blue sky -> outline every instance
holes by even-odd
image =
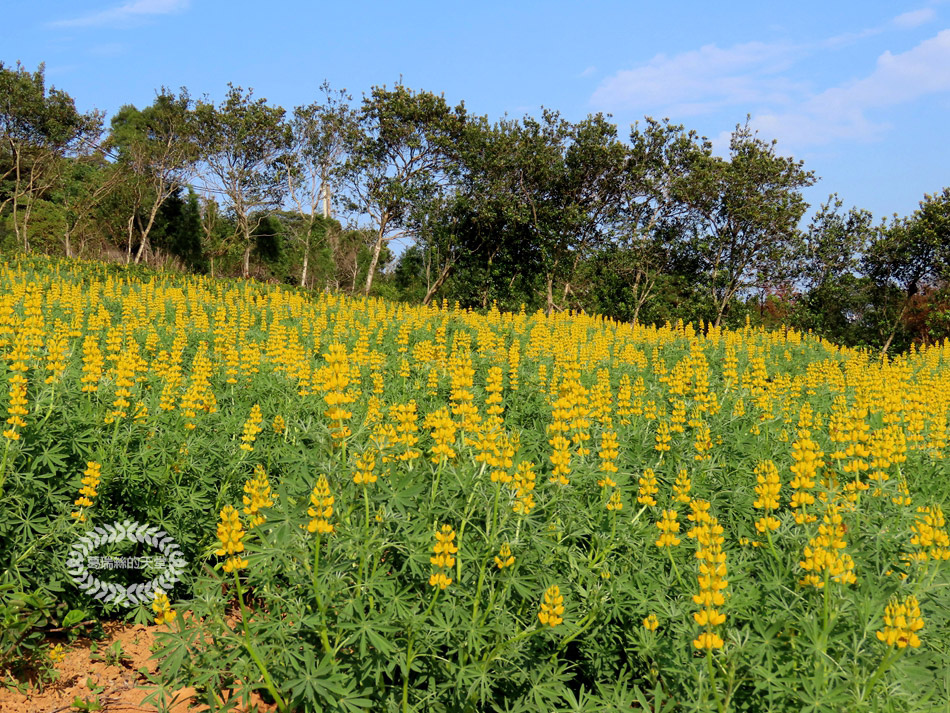
[[[950,2],[800,1],[793,3],[733,2],[517,2],[336,2],[213,0],[19,0],[6,4],[0,35],[0,60],[9,65],[21,60],[30,70],[45,61],[48,82],[73,94],[82,109],[98,108],[113,114],[123,103],[149,104],[158,86],[187,86],[193,95],[220,99],[230,81],[289,109],[315,100],[323,79],[358,96],[374,85],[402,81],[411,88],[442,92],[452,102],[464,100],[470,111],[495,118],[537,113],[543,104],[575,120],[597,110],[611,113],[623,132],[642,116],[669,117],[725,146],[731,130],[749,114],[763,137],[777,139],[780,152],[798,157],[822,179],[806,195],[813,207],[835,190],[847,204],[863,207],[880,216],[913,211],[923,196],[950,184]]]

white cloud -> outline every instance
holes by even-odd
[[[621,71],[604,80],[592,96],[592,103],[610,110],[655,108],[663,107],[676,114],[693,114],[704,113],[730,105],[770,102],[784,103],[802,90],[801,86],[781,75],[802,53],[801,48],[787,43],[751,42],[724,49],[713,45],[671,56],[658,54],[646,64],[630,70]]]
[[[754,116],[752,124],[764,134],[796,146],[822,144],[841,139],[872,140],[878,138],[890,127],[888,123],[870,119],[866,112],[910,103],[923,97],[950,91],[950,30],[945,30],[900,54],[885,52],[878,58],[875,69],[865,78],[827,89],[805,99],[792,111],[767,111]]]
[[[863,39],[881,34],[896,27],[904,30],[913,29],[934,20],[937,16],[936,12],[932,7],[928,7],[906,12],[893,18],[884,24],[834,36],[825,40],[821,44],[826,47],[837,48],[853,44]]]
[[[581,72],[578,76],[581,77],[587,77],[593,75],[596,71],[596,66],[589,66]]]
[[[801,147],[827,144],[841,139],[867,141],[878,139],[891,127],[880,114],[880,110],[907,104],[924,97],[950,93],[950,29],[946,29],[901,53],[885,52],[879,56],[873,69],[865,77],[816,91],[807,83],[793,80],[788,71],[799,59],[828,51],[837,44],[837,37],[808,46],[754,42],[723,49],[713,45],[672,56],[658,55],[642,66],[616,73],[602,82],[590,100],[599,108],[654,113],[675,117],[705,114],[729,108],[739,115],[752,114],[752,125],[766,138],[776,138],[785,146]],[[931,13],[917,11],[897,17],[892,23],[906,27],[926,21]],[[729,131],[713,140],[717,147],[727,146]]]
[[[893,24],[900,28],[909,29],[917,27],[931,21],[936,18],[936,12],[932,7],[928,7],[904,13],[896,17],[892,20]]]
[[[148,17],[176,13],[188,8],[189,0],[134,0],[120,6],[70,19],[52,22],[49,26],[58,27],[94,27],[123,25],[142,20]]]

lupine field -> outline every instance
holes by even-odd
[[[0,470],[0,666],[5,681],[27,677],[39,686],[60,652],[47,636],[87,618],[159,622],[157,706],[187,685],[214,711],[257,695],[281,711],[946,711],[950,694],[950,572],[948,430],[950,343],[891,357],[844,349],[796,331],[730,330],[701,325],[631,326],[584,314],[477,313],[449,305],[422,307],[244,282],[152,273],[100,264],[33,258],[0,265],[3,436]],[[188,564],[180,581],[134,608],[95,599],[73,584],[65,563],[71,544],[97,527],[126,520],[158,526],[177,541]],[[118,554],[141,554],[127,541]]]

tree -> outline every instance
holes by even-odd
[[[861,275],[861,261],[874,234],[871,212],[853,207],[846,213],[841,212],[844,203],[834,193],[818,209],[803,234],[802,248],[796,267],[803,294],[796,308],[796,324],[805,329],[813,329],[816,333],[840,343],[857,343],[861,338],[855,333],[854,324],[868,312],[867,279]]]
[[[485,278],[482,304],[486,307],[488,292],[501,271],[509,281],[509,290],[518,272],[540,276],[534,283],[543,293],[542,299],[548,312],[565,307],[574,293],[573,281],[579,265],[608,240],[616,220],[622,187],[626,149],[616,136],[616,127],[599,114],[572,125],[554,111],[543,109],[540,119],[528,116],[519,122],[506,120],[497,123],[480,144],[465,153],[467,165],[463,184],[470,217],[460,225],[481,234],[480,246],[468,239],[470,257],[483,253]]]
[[[117,189],[124,180],[124,175],[117,167],[106,162],[103,150],[88,155],[78,156],[68,161],[61,177],[61,186],[56,195],[57,200],[64,210],[63,242],[66,258],[73,257],[73,241],[76,234],[81,233],[84,227],[93,220],[96,211]],[[77,254],[81,254],[86,240],[82,240]]]
[[[517,123],[504,121],[490,127],[485,117],[469,117],[456,144],[458,171],[449,190],[438,194],[423,207],[418,206],[411,215],[411,229],[420,252],[425,282],[422,302],[427,305],[460,267],[465,275],[455,286],[456,297],[466,304],[486,306],[490,295],[504,298],[504,289],[499,289],[501,281],[511,284],[510,270],[522,274],[535,272],[536,262],[529,259],[530,242],[522,239],[527,222],[512,161],[517,138]]]
[[[369,216],[375,232],[363,293],[369,295],[383,246],[406,234],[412,211],[419,211],[448,186],[457,165],[453,159],[456,143],[466,122],[466,114],[463,104],[451,109],[443,97],[427,92],[414,92],[399,84],[391,90],[374,86],[369,96],[364,97],[357,126],[347,136],[343,183],[348,193],[347,206],[351,212]]]
[[[571,127],[564,159],[564,173],[558,183],[557,202],[561,209],[562,222],[548,246],[551,269],[548,274],[547,293],[549,308],[553,307],[553,278],[556,274],[556,266],[560,264],[563,283],[561,302],[566,305],[579,264],[612,239],[619,222],[621,200],[626,188],[627,149],[617,137],[617,127],[600,114],[590,116]]]
[[[182,189],[173,194],[163,203],[155,221],[152,244],[156,254],[165,257],[171,256],[177,259],[189,270],[198,271],[205,267],[205,257],[202,251],[202,241],[201,208],[197,193],[189,188],[188,192],[182,197]]]
[[[131,197],[131,210],[128,221],[127,262],[132,260],[133,234],[138,226],[139,243],[134,260],[137,265],[149,248],[149,237],[160,209],[166,201],[184,187],[197,159],[197,145],[194,140],[194,119],[192,111],[192,101],[184,87],[177,96],[163,86],[152,105],[140,111],[131,105],[123,106],[113,118],[111,124],[112,130],[108,145],[117,151],[117,163],[128,174]]]
[[[37,200],[55,186],[65,165],[62,159],[67,156],[88,151],[101,135],[103,115],[97,112],[80,113],[69,94],[51,87],[46,89],[44,65],[40,65],[36,72],[30,73],[18,62],[15,69],[6,68],[0,61],[0,173],[0,216],[7,205],[11,206],[12,222],[18,243],[22,243],[24,251],[30,251],[29,226],[32,210]]]
[[[199,169],[208,187],[226,199],[235,221],[235,236],[243,240],[242,275],[246,278],[250,273],[250,257],[253,245],[253,233],[269,211],[279,206],[284,194],[284,178],[293,160],[290,151],[292,139],[290,128],[284,121],[285,110],[281,108],[269,106],[264,98],[253,100],[253,91],[230,85],[225,100],[217,108],[212,102],[198,101],[195,109],[197,142],[201,149]]]
[[[674,262],[682,262],[685,245],[683,238],[692,217],[688,200],[697,165],[708,159],[712,149],[709,142],[681,126],[647,117],[643,129],[637,124],[632,125],[617,216],[616,250],[610,251],[612,270],[624,279],[631,301],[630,320],[637,321],[643,308],[671,270]]]
[[[318,211],[322,208],[323,218],[331,218],[331,188],[337,179],[348,137],[352,136],[356,125],[356,112],[348,106],[351,98],[344,90],[333,92],[325,81],[321,88],[324,95],[324,102],[296,108],[292,119],[293,151],[295,155],[294,170],[287,171],[287,187],[291,199],[304,220],[293,223],[292,237],[304,247],[299,286],[304,286],[307,280],[312,238],[315,232]],[[330,249],[330,256],[335,268],[332,272],[333,287],[339,288],[337,261],[340,232],[335,230],[325,231]]]
[[[221,213],[220,207],[211,191],[206,190],[198,199],[199,209],[199,222],[201,230],[201,253],[207,257],[210,276],[215,278],[215,260],[229,256],[234,246],[234,232]]]
[[[741,290],[772,285],[791,277],[788,271],[799,248],[800,235],[797,226],[807,206],[799,190],[815,183],[814,173],[804,170],[802,162],[775,154],[776,141],[764,142],[747,124],[737,126],[731,137],[728,160],[708,154],[696,167],[695,179],[688,199],[698,218],[694,233],[694,246],[705,263],[710,295],[716,315],[714,325],[719,326],[732,300]]]
[[[911,303],[924,287],[933,286],[950,276],[950,188],[944,188],[940,194],[927,195],[912,216],[905,218],[894,217],[890,224],[881,227],[870,246],[863,262],[865,269],[884,295],[893,287],[899,288],[899,297],[892,309],[888,335],[882,347],[882,353],[886,353],[894,340],[902,319]]]

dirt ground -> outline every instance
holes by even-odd
[[[72,705],[75,699],[92,703],[97,701],[101,707],[87,709],[107,713],[155,713],[159,710],[153,705],[143,704],[143,700],[153,689],[139,670],[144,669],[153,675],[157,670],[156,662],[150,659],[155,632],[162,628],[157,626],[109,624],[105,626],[107,639],[95,643],[101,655],[116,641],[120,642],[124,657],[119,665],[112,665],[100,660],[93,660],[89,640],[81,640],[65,650],[66,658],[55,665],[59,677],[40,693],[34,692],[26,695],[0,686],[0,713],[62,713],[85,710]],[[196,713],[209,710],[204,706],[195,705],[191,689],[183,689],[176,694],[177,701],[170,709],[171,713]],[[270,713],[274,707],[258,703],[256,708],[237,707],[234,711]]]

